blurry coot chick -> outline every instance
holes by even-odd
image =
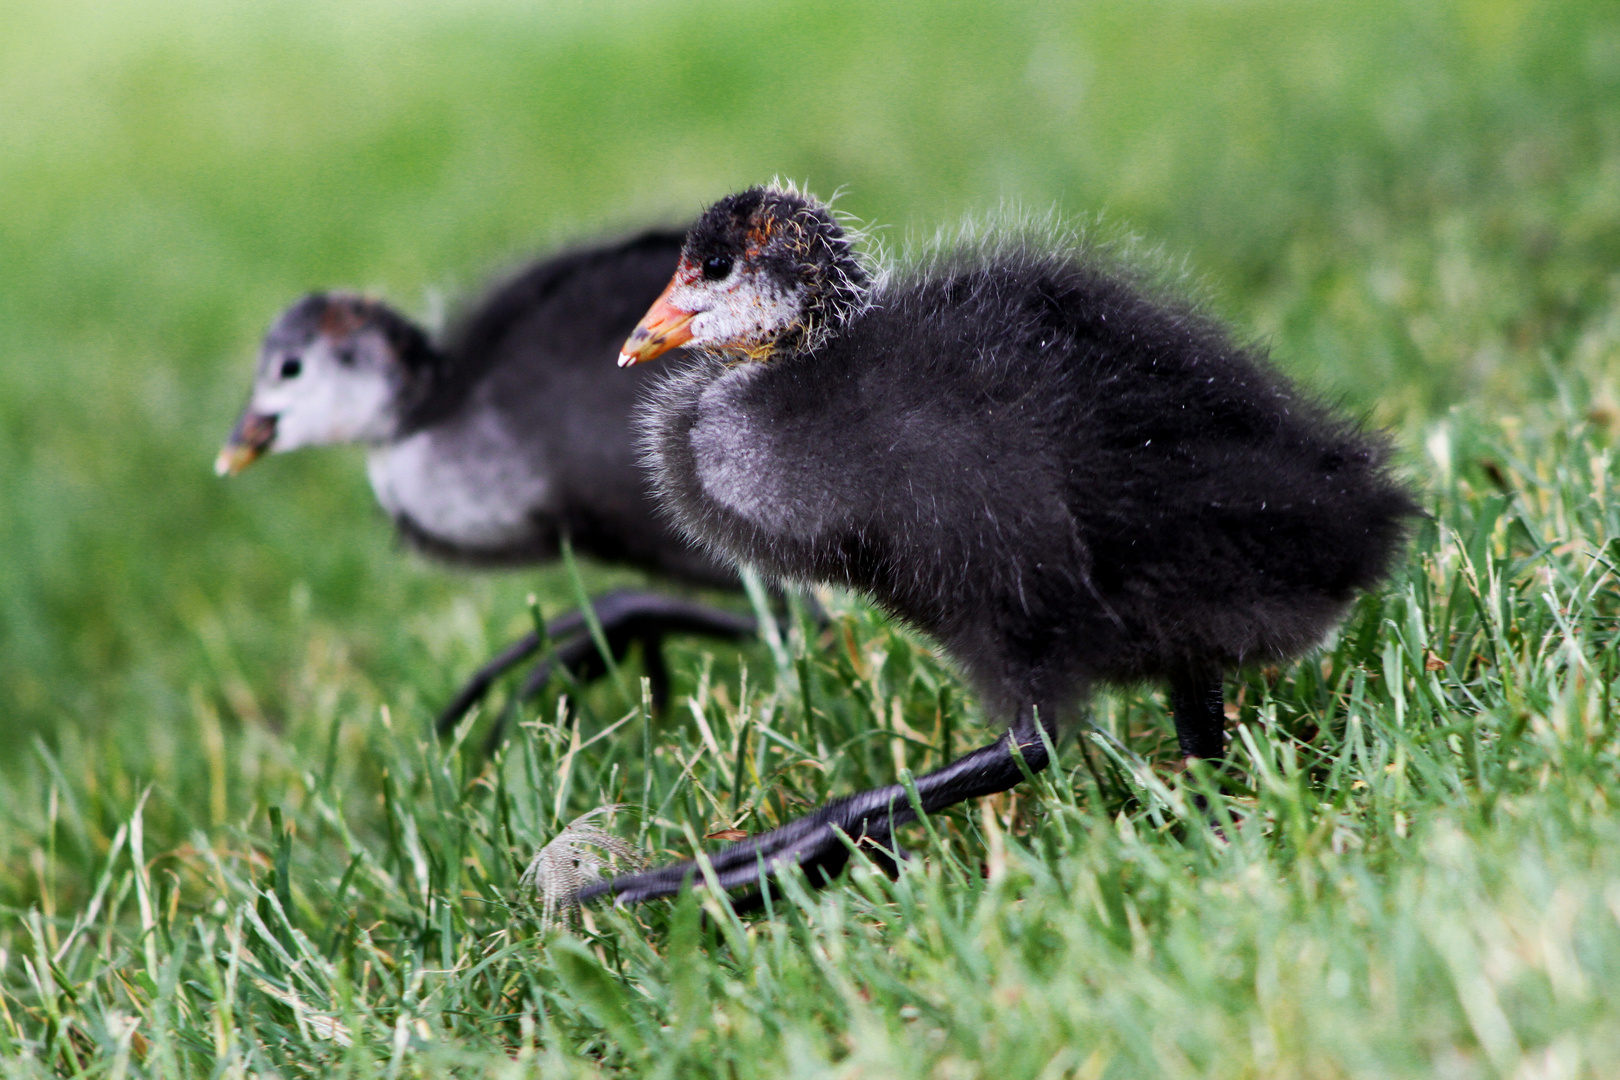
[[[317,293],[297,302],[275,321],[263,342],[249,403],[215,464],[221,474],[236,474],[264,453],[322,444],[361,443],[369,447],[368,472],[376,496],[409,543],[435,556],[468,564],[517,564],[554,559],[565,534],[581,553],[704,586],[736,587],[736,575],[657,517],[645,471],[639,466],[630,417],[644,380],[602,380],[599,374],[668,278],[681,251],[679,234],[652,232],[623,242],[577,250],[535,263],[470,308],[440,346],[406,318],[379,302],[344,293]],[[649,676],[661,698],[666,678],[657,641],[667,632],[689,632],[733,638],[754,634],[753,619],[656,593],[619,591],[593,604],[611,649],[620,653],[641,640]],[[440,716],[440,730],[453,725],[502,672],[538,650],[539,637],[530,634],[488,663]],[[547,628],[560,660],[585,678],[601,663],[579,612]],[[542,663],[526,682],[525,695],[539,690],[550,675],[550,663]]]
[[[1379,585],[1397,555],[1416,504],[1389,471],[1387,442],[1314,400],[1191,305],[1159,295],[1072,241],[1007,233],[941,251],[912,269],[875,277],[827,207],[794,190],[767,186],[728,197],[710,208],[690,231],[674,277],[625,346],[620,365],[636,365],[682,344],[689,349],[641,419],[663,506],[687,533],[718,556],[753,565],[772,578],[848,585],[941,643],[991,714],[1011,728],[999,740],[915,781],[924,811],[1007,789],[1048,763],[1049,739],[1097,684],[1164,683],[1183,754],[1214,759],[1224,755],[1223,675],[1243,665],[1283,662],[1320,643],[1359,592]],[[882,846],[914,810],[895,784],[836,800],[808,816],[716,852],[710,859],[721,888],[759,884],[760,868],[798,863],[819,883],[841,870],[849,851],[835,831]],[[675,893],[694,873],[689,862],[602,883],[589,891],[626,902]]]

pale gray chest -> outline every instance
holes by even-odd
[[[536,516],[550,511],[554,492],[543,460],[536,447],[524,445],[518,436],[504,427],[498,414],[473,407],[468,415],[373,450],[368,459],[368,474],[377,499],[393,518],[407,517],[418,530],[453,546],[488,549],[524,543],[534,531]]]
[[[802,537],[820,534],[847,514],[846,498],[813,467],[819,457],[795,450],[795,433],[762,417],[748,402],[748,385],[754,373],[739,367],[703,391],[689,436],[696,474],[706,496],[767,533],[788,533]]]

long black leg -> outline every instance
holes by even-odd
[[[517,701],[527,702],[542,692],[549,684],[559,665],[578,682],[588,682],[601,677],[608,668],[590,633],[582,632],[554,646],[552,652],[528,673],[517,695]],[[654,713],[662,712],[669,696],[669,673],[662,653],[660,632],[669,624],[651,625],[648,620],[634,618],[622,621],[610,629],[604,626],[604,638],[615,661],[624,660],[633,642],[642,641],[644,672],[649,680]],[[503,738],[507,717],[504,712],[496,721],[486,738],[485,753],[493,753]],[[736,618],[723,612],[709,612],[717,617]]]
[[[526,659],[540,648],[539,636],[532,631],[502,651],[480,668],[464,685],[454,698],[441,711],[436,721],[436,731],[441,735],[447,733],[485,695],[496,680],[512,667]]]
[[[616,630],[630,639],[655,634],[687,633],[731,639],[752,637],[758,632],[757,623],[753,616],[712,608],[676,597],[656,593],[621,591],[604,595],[594,602],[593,607],[606,635],[611,637]]]
[[[651,594],[611,594],[598,601],[597,608],[607,646],[615,661],[624,659],[635,642],[643,643],[643,668],[652,685],[655,707],[661,707],[668,693],[668,671],[660,648],[663,636],[673,633],[688,633],[733,640],[752,637],[758,630],[753,618]],[[582,682],[601,677],[607,666],[589,634],[582,631],[569,640],[559,640],[553,654],[532,670],[519,693],[520,700],[527,700],[542,691],[550,680],[555,660]]]
[[[662,714],[668,702],[669,696],[670,674],[662,649],[661,637],[656,635],[641,637],[642,649],[642,670],[649,684],[652,707],[655,713]]]
[[[589,634],[582,632],[569,639],[554,644],[550,654],[527,673],[515,701],[527,702],[540,693],[549,684],[558,664],[580,681],[588,681],[600,676],[606,669]],[[486,755],[493,755],[503,741],[514,701],[499,713],[485,738],[484,751]],[[616,658],[623,653],[623,648],[616,650]],[[614,647],[610,639],[610,649]]]
[[[727,846],[708,857],[721,889],[760,884],[761,864],[768,872],[782,865],[796,864],[804,869],[813,885],[822,886],[840,874],[851,854],[835,828],[859,844],[864,841],[892,848],[893,829],[916,818],[904,787],[897,784],[865,791],[828,803],[819,810],[772,831]],[[922,807],[928,814],[971,798],[1002,792],[1018,784],[1025,776],[1010,748],[1015,738],[1026,769],[1037,773],[1048,765],[1046,746],[1033,719],[1025,718],[1002,738],[914,781]],[[700,873],[695,862],[682,862],[644,873],[611,879],[588,887],[579,895],[582,901],[611,894],[617,903],[631,903],[674,894]]]
[[[559,665],[581,682],[594,680],[606,672],[606,668],[590,636],[583,633],[555,645],[552,654],[538,664],[527,674],[517,695],[519,701],[531,700],[545,689]],[[617,660],[622,654],[622,650],[615,650]],[[610,639],[609,646],[611,651],[614,644]]]
[[[687,633],[733,640],[751,637],[758,631],[753,617],[711,608],[675,597],[646,592],[618,591],[597,598],[592,605],[615,659],[621,657],[631,640],[656,641],[666,634]],[[441,734],[451,729],[487,692],[496,679],[539,649],[538,637],[531,633],[501,652],[481,668],[439,715],[436,726]],[[552,641],[568,643],[587,629],[583,614],[574,610],[547,625],[547,635]],[[597,652],[587,635],[573,660],[563,659],[571,670]],[[544,686],[551,669],[546,662],[525,683],[531,694]]]
[[[1182,757],[1218,760],[1225,756],[1225,720],[1223,682],[1220,675],[1184,675],[1172,681],[1170,692],[1173,717]]]
[[[441,712],[436,722],[436,729],[441,736],[451,730],[472,706],[482,699],[494,682],[512,667],[517,665],[540,649],[540,639],[536,633],[530,632],[481,667]],[[553,642],[567,639],[584,631],[586,624],[582,613],[575,609],[547,624],[547,638]]]

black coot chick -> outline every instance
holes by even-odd
[[[646,380],[603,380],[598,375],[677,265],[680,234],[653,231],[630,240],[572,251],[531,265],[473,307],[440,346],[403,316],[379,302],[344,293],[315,294],[297,302],[275,321],[263,342],[250,401],[215,465],[220,474],[236,474],[264,453],[335,443],[364,443],[373,491],[409,543],[435,556],[468,564],[511,565],[554,559],[565,535],[577,551],[698,585],[736,587],[736,574],[660,521],[638,455],[629,417]],[[667,632],[691,632],[732,638],[753,635],[753,619],[653,592],[617,592],[592,605],[615,653],[641,640],[647,669],[660,697],[665,678],[657,641]],[[541,643],[531,634],[488,663],[441,714],[440,729],[453,725],[503,671],[537,651]],[[578,612],[547,628],[561,661],[586,676],[600,660]],[[545,662],[529,677],[524,693],[538,691],[551,671]]]
[[[1415,502],[1389,472],[1387,443],[1297,390],[1258,354],[1186,304],[1156,295],[1073,244],[1006,235],[943,251],[915,269],[876,279],[826,206],[789,188],[755,188],[717,202],[690,231],[674,278],[625,346],[620,365],[635,365],[683,344],[692,354],[662,385],[642,421],[663,507],[684,531],[716,554],[782,579],[853,587],[942,644],[1007,735],[915,782],[925,811],[1011,788],[1030,770],[1048,765],[1047,735],[1074,716],[1093,685],[1149,682],[1168,685],[1181,751],[1190,758],[1224,755],[1223,675],[1243,665],[1283,662],[1321,642],[1360,591],[1379,585],[1399,551]],[[834,829],[887,846],[893,827],[914,817],[904,789],[897,784],[836,800],[808,816],[712,855],[721,887],[757,884],[761,867],[797,862],[819,884],[842,869],[849,851]],[[586,892],[628,902],[675,893],[695,872],[688,863],[601,883]]]

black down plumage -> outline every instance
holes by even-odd
[[[1071,718],[1096,683],[1168,683],[1185,754],[1214,758],[1222,753],[1221,675],[1244,664],[1283,662],[1321,642],[1360,591],[1378,586],[1397,557],[1415,502],[1390,470],[1388,441],[1293,386],[1263,356],[1188,304],[1155,293],[1077,243],[1003,235],[939,253],[917,267],[875,282],[825,207],[789,189],[754,189],[716,204],[693,229],[666,304],[691,322],[690,358],[677,361],[642,420],[661,503],[683,530],[715,552],[783,579],[848,585],[938,641],[980,696],[988,714],[1011,724],[1031,768],[1046,764],[1035,723]],[[786,859],[831,874],[847,855],[829,826],[882,841],[911,812],[898,787],[864,794],[714,856],[724,884],[752,883],[758,863]],[[1003,740],[918,782],[926,809],[1015,784],[1022,775]],[[671,892],[692,870],[679,866],[605,885],[626,901]],[[761,309],[789,311],[764,333],[738,297]],[[656,353],[639,330],[621,363]]]

